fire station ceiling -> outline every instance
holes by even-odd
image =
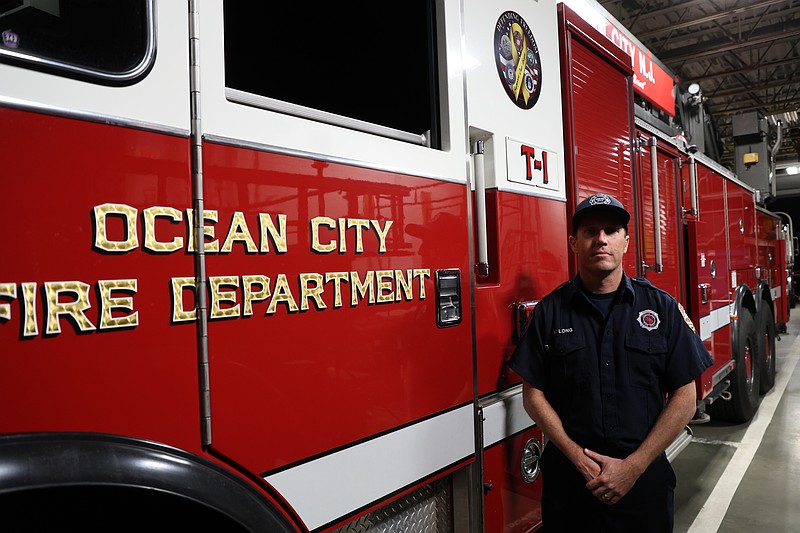
[[[599,0],[600,4],[621,23],[687,86],[692,83],[699,84],[709,112],[717,127],[722,145],[721,164],[733,169],[734,146],[732,122],[735,114],[759,111],[773,126],[780,120],[783,126],[781,143],[775,157],[780,196],[781,175],[789,179],[796,177],[786,174],[786,168],[800,162],[800,23],[800,0]],[[773,134],[772,145],[778,138]]]

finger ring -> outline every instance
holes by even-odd
[[[603,499],[607,500],[610,499],[611,496],[607,493],[603,496]]]

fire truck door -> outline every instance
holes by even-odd
[[[657,286],[665,290],[678,300],[682,300],[682,276],[683,254],[681,224],[678,199],[677,164],[678,153],[673,148],[649,133],[638,131],[637,136],[637,153],[635,170],[638,177],[639,214],[636,218],[638,239],[636,243],[639,250],[640,261],[638,275],[647,279]]]
[[[479,512],[484,532],[532,531],[540,524],[541,479],[537,465],[543,436],[522,407],[521,379],[506,364],[519,340],[517,309],[527,309],[568,278],[566,196],[557,15],[555,2],[465,0],[464,5],[464,64],[467,81],[467,115],[472,152],[475,262],[480,265],[474,277],[475,353],[480,439]]]
[[[186,252],[185,214],[191,206],[188,75],[186,7],[177,2],[71,2],[1,2],[4,39],[20,40],[20,48],[3,47],[4,58],[16,53],[18,65],[0,61],[0,153],[5,204],[0,215],[5,260],[0,261],[1,309],[11,313],[0,319],[0,352],[4,356],[0,376],[0,405],[15,405],[0,416],[0,433],[71,431],[129,435],[191,450],[198,434],[195,330],[170,323],[170,279],[193,274],[192,258]]]

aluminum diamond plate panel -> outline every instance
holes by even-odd
[[[426,533],[443,533],[452,531],[452,503],[450,485],[450,477],[422,487],[422,488],[379,509],[361,517],[334,531],[334,533],[396,533],[403,532]]]

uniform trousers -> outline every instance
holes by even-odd
[[[674,520],[674,491],[676,479],[671,465],[663,453],[651,464],[625,496],[613,505],[602,503],[585,486],[587,482],[575,467],[553,444],[546,447],[541,460],[541,472],[543,484],[542,509],[543,533],[554,533],[578,531],[610,533],[672,533]]]

